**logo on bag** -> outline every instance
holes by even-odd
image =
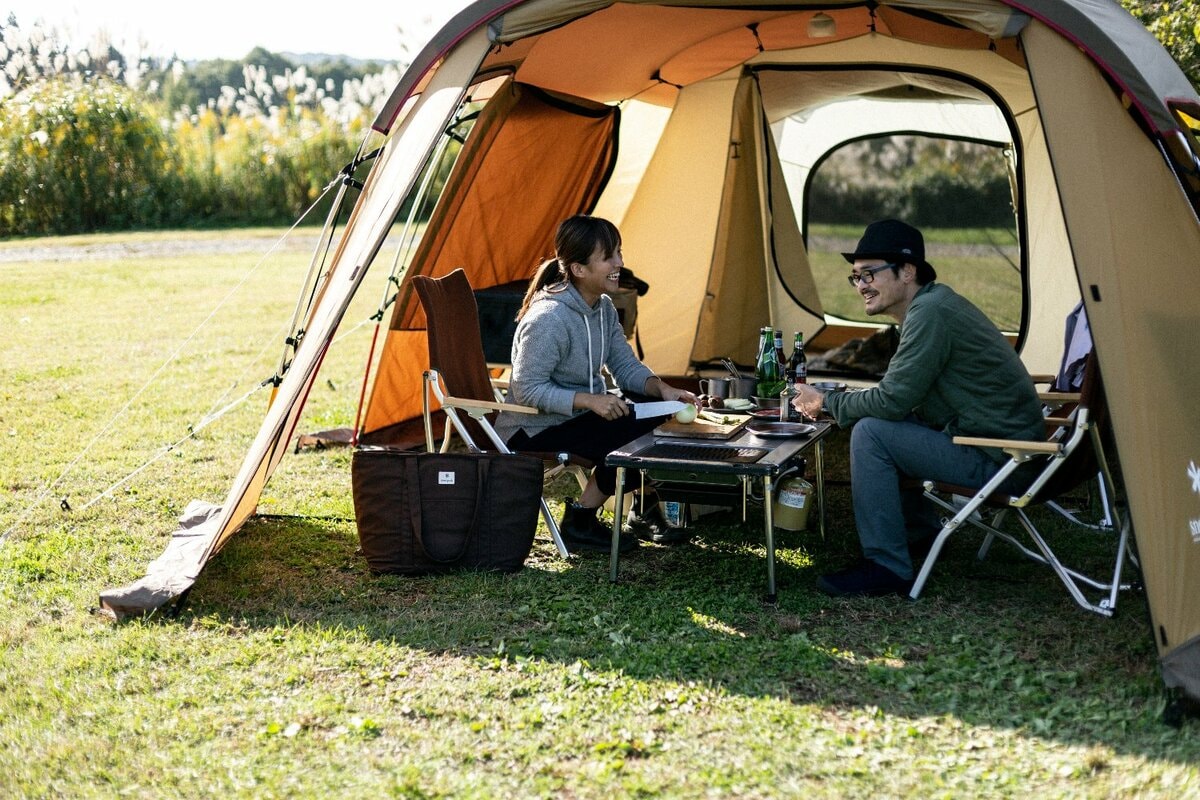
[[[454,471],[438,471],[438,481],[439,485],[454,485],[456,481],[456,477]]]

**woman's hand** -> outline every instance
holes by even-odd
[[[576,407],[589,410],[606,420],[615,420],[630,413],[629,407],[625,400],[615,395],[607,393],[600,394],[576,393],[574,403]]]
[[[657,396],[666,401],[679,401],[698,406],[698,399],[692,392],[678,389],[669,385],[657,376],[651,376],[647,381],[643,389],[643,393],[651,397]]]
[[[660,382],[661,396],[663,400],[676,400],[694,405],[698,405],[698,398],[691,392],[675,388],[668,385],[664,382]]]

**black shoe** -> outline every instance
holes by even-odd
[[[667,545],[684,543],[690,540],[692,534],[685,529],[673,528],[668,525],[657,502],[648,505],[645,515],[639,515],[632,511],[628,516],[624,531],[635,536],[640,539],[654,543]]]
[[[892,594],[906,595],[911,591],[914,581],[900,577],[885,567],[867,559],[863,559],[857,564],[834,573],[820,576],[817,581],[817,589],[830,596],[882,596]]]
[[[583,551],[611,552],[611,528],[605,525],[596,518],[597,509],[584,507],[575,502],[569,501],[564,504],[563,516],[560,525],[560,534],[569,552],[573,553]],[[638,540],[633,536],[623,532],[619,538],[619,552],[625,553],[638,548]]]

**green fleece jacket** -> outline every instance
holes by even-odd
[[[979,309],[945,285],[930,282],[917,292],[901,325],[899,346],[882,380],[875,387],[859,392],[827,394],[825,407],[842,428],[866,416],[899,421],[914,413],[928,425],[954,435],[1041,440],[1045,436],[1041,405],[1032,381],[1013,347]],[[987,450],[997,461],[1006,458],[1000,450]]]

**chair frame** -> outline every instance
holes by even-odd
[[[1083,519],[1075,512],[1065,507],[1055,500],[1046,501],[1044,505],[1076,526],[1095,531],[1110,532],[1116,530],[1116,520],[1109,511],[1112,495],[1108,487],[1108,482],[1103,475],[1098,474],[1096,483],[1102,517],[1094,523]],[[1080,403],[1081,393],[1072,391],[1059,391],[1052,389],[1038,392],[1038,396],[1043,405],[1048,421],[1052,424],[1065,424],[1070,422],[1071,414],[1064,419],[1053,415],[1065,406],[1075,407]],[[1044,384],[1053,387],[1058,376],[1037,374],[1032,376],[1034,384]],[[1091,498],[1090,483],[1088,493]]]
[[[460,268],[442,277],[415,276],[413,280],[419,301],[426,314],[431,362],[436,361],[435,353],[455,361],[455,368],[444,375],[435,363],[422,374],[422,411],[427,451],[435,452],[432,416],[434,399],[446,414],[439,452],[448,452],[452,442],[451,433],[456,432],[470,452],[483,452],[483,446],[505,454],[514,453],[497,433],[487,415],[503,411],[525,414],[540,414],[539,410],[529,406],[506,403],[504,393],[492,375],[484,358],[474,295],[464,272]],[[543,482],[565,471],[570,472],[583,490],[587,483],[587,477],[581,464],[565,452],[553,453],[527,453],[540,457],[544,462]],[[447,318],[437,315],[438,320],[453,319],[455,327],[453,339],[462,345],[448,350],[434,343],[447,341],[435,338],[436,328],[434,315],[440,309],[451,315]],[[563,557],[570,555],[544,496],[540,500],[541,512],[556,548]],[[447,391],[446,375],[450,375],[461,392],[469,393],[471,397],[453,396]],[[478,337],[472,341],[461,338],[470,334],[472,329]],[[482,434],[488,442],[475,440]]]
[[[993,477],[961,506],[940,496],[952,490],[933,481],[923,481],[924,496],[952,514],[936,537],[910,592],[911,599],[918,598],[946,541],[965,523],[983,530],[986,535],[978,554],[979,559],[986,557],[992,543],[998,536],[1014,546],[1026,557],[1050,567],[1064,585],[1072,598],[1081,608],[1108,617],[1114,614],[1119,592],[1131,588],[1131,584],[1122,581],[1126,555],[1136,564],[1131,547],[1131,520],[1117,509],[1115,485],[1102,446],[1099,427],[1092,421],[1089,407],[1081,402],[1069,418],[1047,418],[1047,422],[1055,428],[1046,441],[1022,441],[973,437],[953,437],[956,444],[1001,448],[1010,458]],[[1049,505],[1047,500],[1038,500],[1038,494],[1066,463],[1069,456],[1080,446],[1092,446],[1098,464],[1102,499],[1106,519],[1112,520],[1112,530],[1119,530],[1116,556],[1111,576],[1092,578],[1062,564],[1024,509],[1035,504]],[[1034,459],[1047,461],[1040,474],[1022,495],[1010,498],[998,489],[1021,465]],[[999,529],[1004,516],[1012,511],[1037,549],[1028,548],[1012,535]],[[977,513],[984,504],[1002,498],[1004,505],[989,524]],[[1088,600],[1084,593],[1085,587],[1107,593],[1094,602]]]

